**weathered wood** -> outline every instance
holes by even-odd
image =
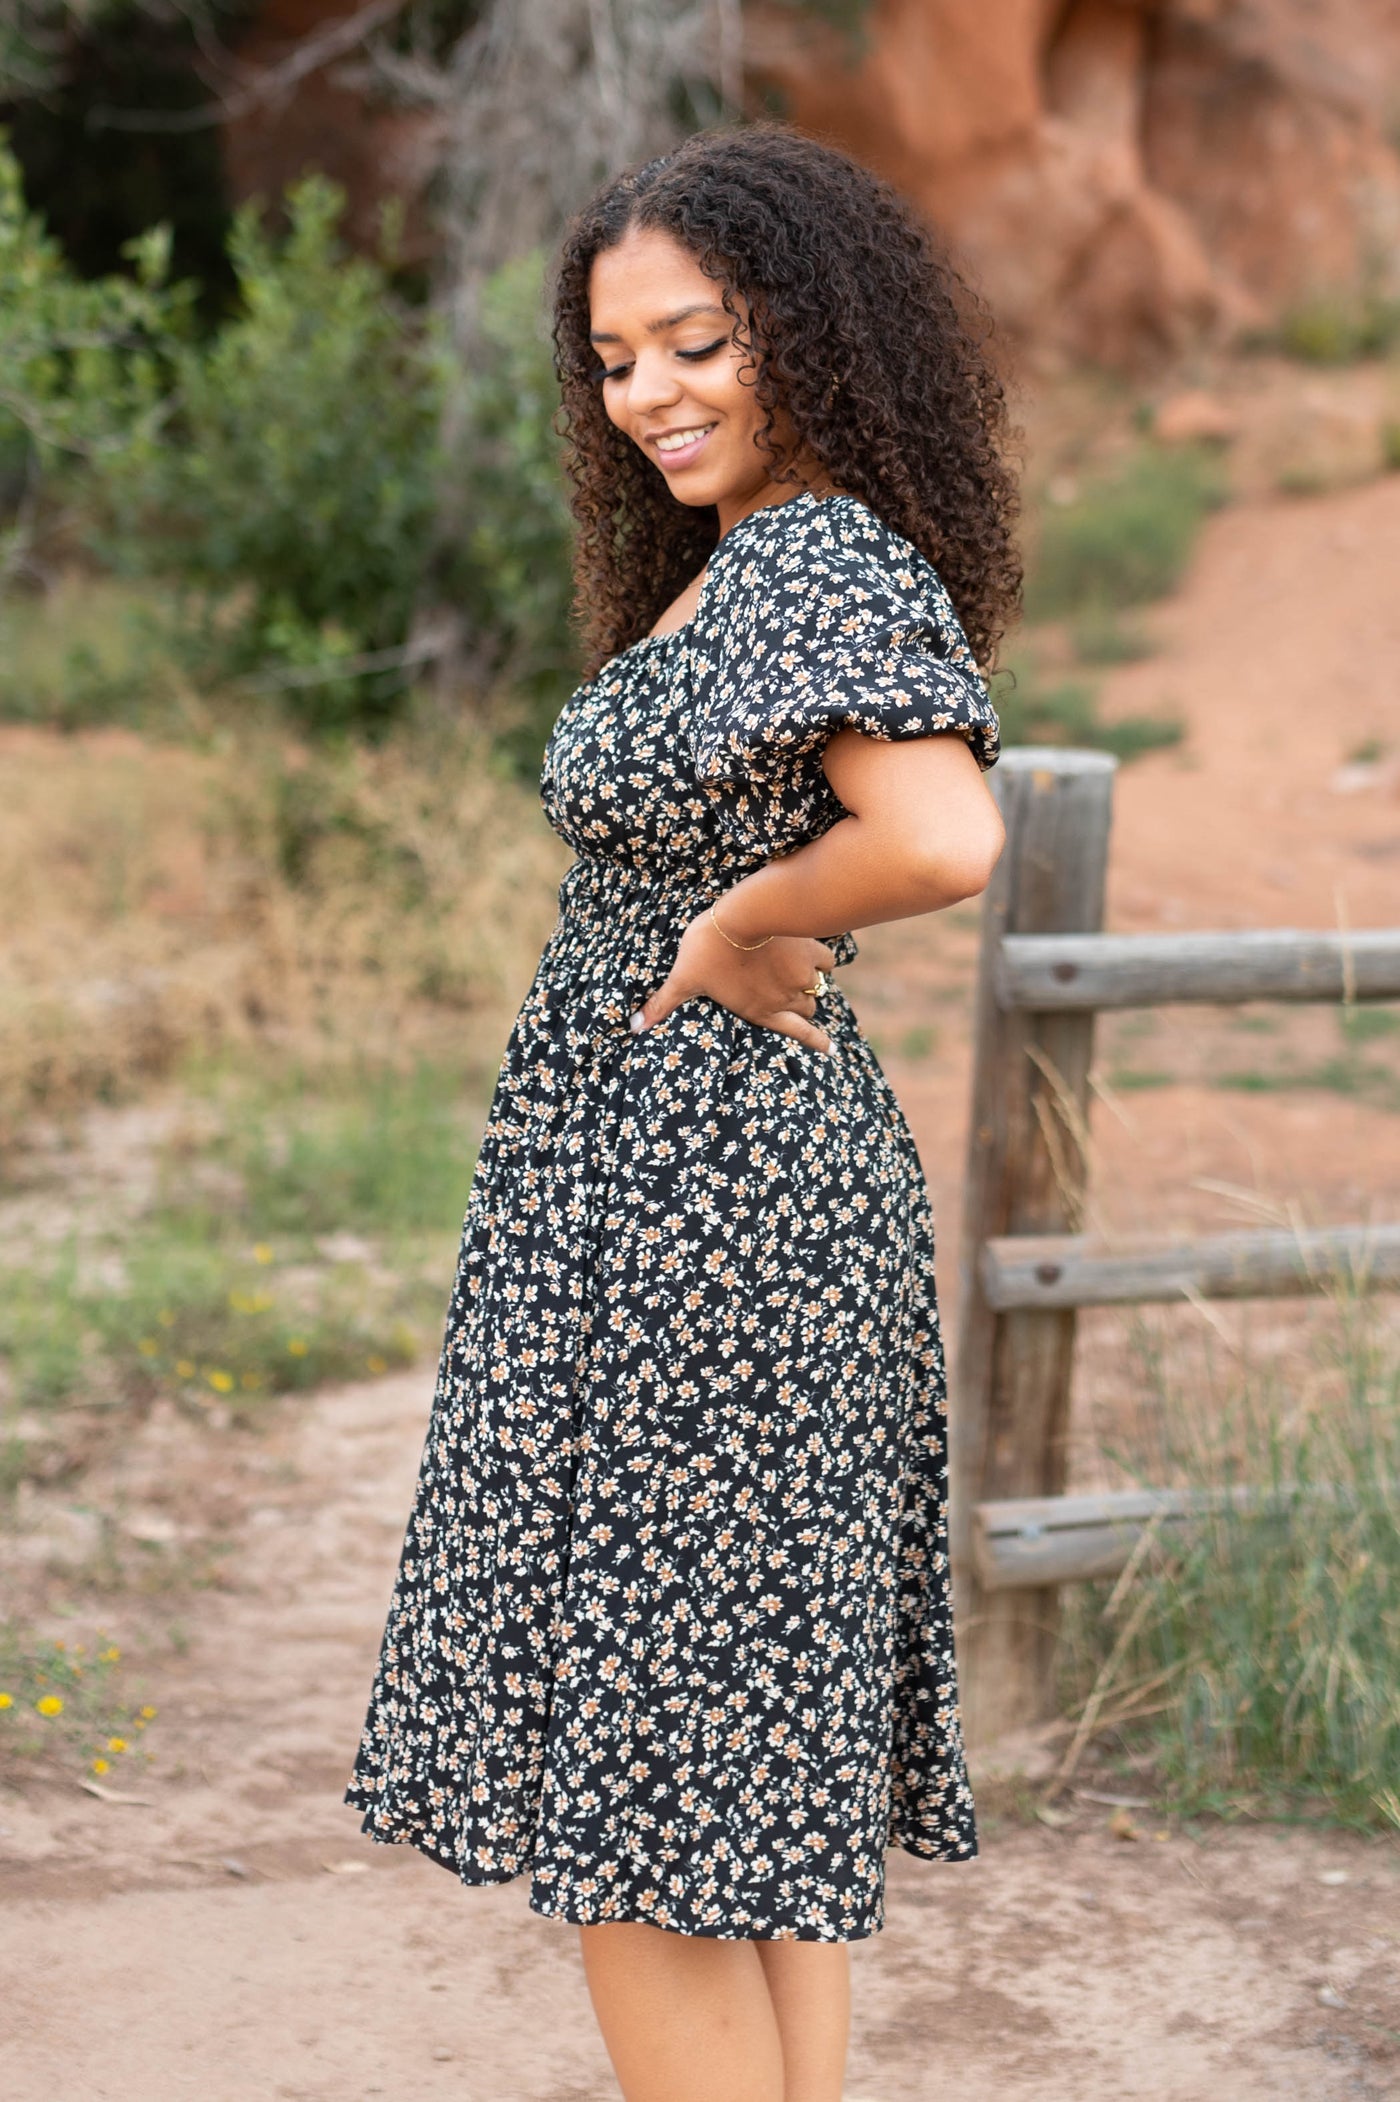
[[[1171,1301],[1193,1295],[1213,1300],[1281,1296],[1331,1289],[1400,1288],[1400,1225],[1339,1227],[1283,1232],[1242,1232],[1174,1241],[1146,1237],[1020,1236],[993,1238],[984,1245],[980,1262],[980,1280],[988,1304],[997,1311],[1030,1308],[1060,1309],[1094,1305]]]
[[[1150,1525],[1168,1547],[1188,1523],[1224,1510],[1285,1517],[1300,1502],[1338,1501],[1353,1507],[1358,1500],[1355,1484],[1280,1484],[1268,1486],[1238,1485],[1190,1489],[1151,1489],[989,1502],[977,1506],[973,1515],[973,1559],[983,1591],[1034,1588],[1115,1576],[1123,1570]],[[1376,1494],[1393,1497],[1396,1485],[1386,1480],[1376,1484]]]
[[[1146,1525],[1154,1521],[1160,1530],[1178,1526],[1224,1500],[1211,1492],[1184,1490],[1139,1490],[1088,1495],[1003,1500],[979,1504],[974,1511],[973,1555],[980,1585],[987,1591],[1032,1588],[1117,1575],[1124,1568]]]
[[[1341,933],[1278,931],[1155,935],[1007,935],[996,966],[997,999],[1002,1008],[1065,1013],[1179,1003],[1231,1004],[1255,1000],[1292,1001],[1356,1001],[1400,998],[1400,928]]]
[[[1093,1014],[1043,1015],[1002,1009],[995,990],[998,959],[1005,936],[1086,932],[1101,927],[1114,763],[1105,753],[1014,748],[990,776],[1007,824],[1007,846],[986,894],[976,1007],[972,1116],[963,1210],[960,1339],[952,1402],[953,1554],[961,1615],[965,1721],[974,1741],[1041,1718],[1051,1705],[1056,1603],[1055,1591],[984,1593],[973,1564],[971,1513],[976,1503],[1012,1496],[1052,1494],[1062,1488],[1075,1316],[1072,1310],[996,1312],[982,1290],[978,1253],[987,1238],[1076,1228],[1087,1168],[1084,1154]]]

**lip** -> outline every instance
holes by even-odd
[[[671,435],[666,431],[648,434],[648,441],[663,472],[668,474],[676,470],[687,466],[697,459],[716,426],[712,423],[694,440],[683,447],[672,450],[661,451],[657,443],[657,439]]]

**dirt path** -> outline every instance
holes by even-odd
[[[0,1797],[5,1876],[0,1955],[7,1986],[5,2089],[12,2102],[84,2102],[132,2095],[217,2102],[345,2102],[381,2095],[399,2102],[600,2102],[613,2091],[590,2025],[570,1931],[529,1914],[521,1886],[467,1893],[435,1865],[364,1841],[338,1797],[358,1728],[423,1428],[429,1380],[416,1373],[321,1397],[226,1472],[228,1588],[205,1594],[187,1646],[150,1675],[159,1757],[143,1778],[122,1783],[150,1807],[101,1803],[70,1786]],[[1400,2094],[1400,1860],[1382,1843],[1266,1831],[1155,1839],[1149,1818],[1135,1843],[1111,1837],[1106,1807],[1085,1803],[1070,1830],[990,1820],[985,1857],[971,1868],[936,1868],[895,1857],[888,1933],[857,1951],[861,2014],[848,2091],[854,2102],[1001,2102],[1020,2097],[1175,2102]],[[169,1458],[169,1429],[151,1434]]]
[[[81,1608],[137,1658],[158,1717],[143,1808],[96,1801],[69,1783],[0,1791],[0,2012],[5,2092],[15,2102],[115,2097],[493,2102],[580,2102],[614,2092],[589,2025],[569,1932],[530,1916],[520,1887],[471,1894],[415,1856],[369,1846],[339,1799],[361,1716],[432,1389],[427,1369],[290,1408],[261,1441],[157,1414],[88,1501],[155,1507],[174,1528],[169,1595],[123,1590]],[[1062,1830],[997,1813],[997,1790],[984,1787],[984,1858],[963,1870],[892,1861],[889,1932],[858,1951],[860,2011],[850,2102],[1108,2102],[1400,2096],[1400,1859],[1393,1844],[1267,1828],[1157,1836],[1148,1811],[1133,1842],[1111,1836],[1108,1808],[1085,1801]],[[1393,921],[1400,875],[1399,619],[1393,587],[1400,476],[1370,488],[1294,506],[1240,506],[1214,520],[1187,591],[1154,615],[1163,650],[1104,682],[1109,709],[1177,707],[1191,724],[1188,744],[1123,772],[1113,857],[1111,923],[1124,928]],[[1228,1180],[1266,1203],[1301,1197],[1319,1219],[1393,1206],[1400,1183],[1400,1114],[1344,1086],[1221,1091],[1211,1076],[1255,1054],[1231,1018],[1193,1015],[1103,1031],[1104,1064],[1161,1068],[1162,1084],[1121,1098],[1127,1121],[1099,1111],[1096,1203],[1119,1226],[1240,1222],[1239,1205],[1200,1184]],[[966,1014],[976,925],[959,915],[870,937],[854,990],[914,1121],[951,1255],[967,1090]],[[1335,1017],[1290,1017],[1269,1056],[1314,1063],[1334,1044]],[[1351,753],[1388,736],[1393,752],[1358,765]]]

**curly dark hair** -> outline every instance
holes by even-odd
[[[837,486],[858,496],[938,568],[979,663],[988,670],[1020,600],[1021,568],[1014,535],[1018,488],[1007,458],[1007,407],[1002,382],[983,346],[990,327],[984,309],[908,204],[892,188],[840,152],[777,123],[695,135],[675,151],[619,176],[601,189],[567,230],[556,271],[554,340],[576,532],[576,602],[591,670],[642,636],[708,559],[719,537],[714,507],[687,507],[671,495],[660,472],[607,417],[596,378],[599,356],[590,342],[589,281],[593,261],[635,228],[660,229],[679,241],[721,289],[767,420],[760,437],[776,479],[793,479],[792,452],[809,447]],[[774,411],[785,408],[797,441],[786,454],[773,435]],[[747,333],[735,299],[751,310]]]

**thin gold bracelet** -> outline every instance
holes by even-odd
[[[718,921],[713,901],[708,909],[710,917],[716,929],[731,948],[743,953],[753,953],[765,946],[775,937],[771,934],[758,943],[747,945],[736,941],[728,935]]]

